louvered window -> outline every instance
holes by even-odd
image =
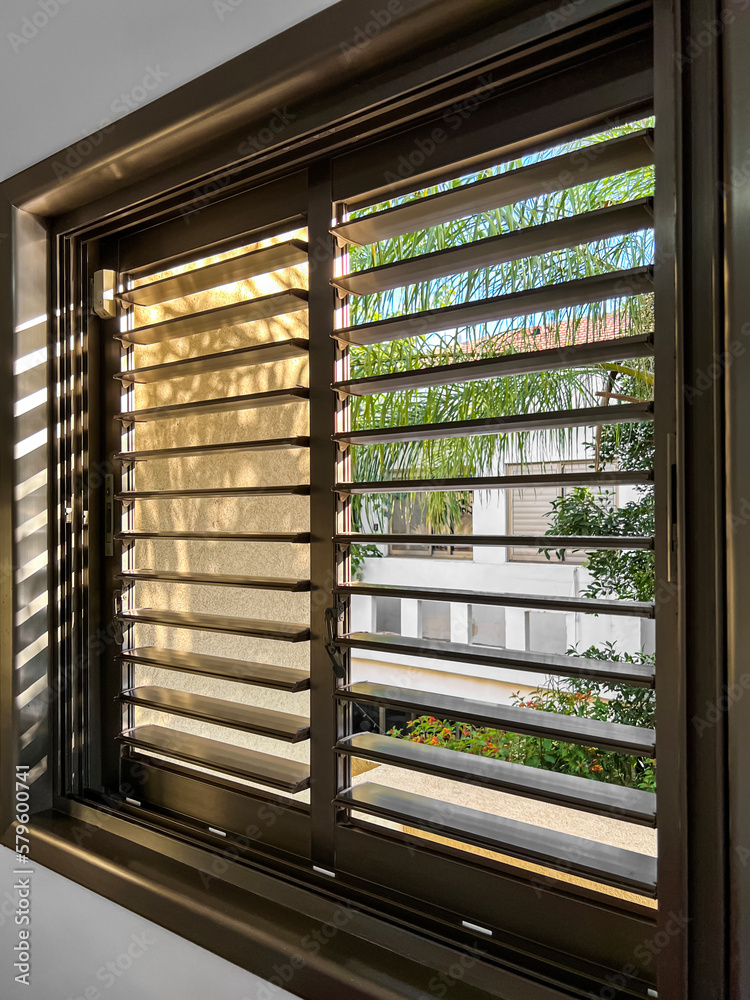
[[[467,996],[492,995],[484,969],[533,967],[537,980],[574,997],[605,991],[676,899],[684,811],[679,807],[687,710],[682,644],[682,467],[674,335],[654,318],[675,259],[669,238],[670,190],[654,174],[663,118],[655,119],[646,6],[611,13],[624,32],[611,39],[607,25],[542,31],[550,60],[515,40],[487,78],[483,66],[381,108],[375,83],[366,115],[337,119],[334,133],[305,118],[310,131],[227,170],[205,191],[196,159],[169,191],[120,192],[105,215],[99,203],[60,221],[50,406],[51,659],[63,693],[49,711],[60,757],[34,760],[72,820],[97,814],[107,835],[142,837],[189,872],[221,869],[222,892],[263,890],[287,912],[350,904],[359,915],[298,980],[310,984],[333,955],[351,971],[351,939],[390,955],[405,922],[439,949],[448,941],[482,957]],[[35,692],[44,619],[33,612],[20,667]],[[21,718],[30,759],[50,742],[32,707]],[[621,996],[644,997],[656,986],[654,965],[638,964]],[[42,479],[33,478],[19,526],[39,528]],[[21,538],[34,577],[40,550]],[[655,701],[656,676],[676,696]],[[657,793],[661,842],[657,893]],[[453,96],[477,100],[457,113]],[[45,461],[25,463],[34,478]]]
[[[129,306],[122,329],[124,409],[116,418],[123,426],[122,490],[114,497],[124,514],[115,539],[122,545],[122,608],[116,620],[128,630],[120,661],[127,679],[120,698],[129,719],[120,740],[138,753],[181,762],[230,780],[297,793],[309,786],[309,710],[304,692],[309,686],[309,571],[306,496],[309,492],[306,367],[307,235],[303,229],[133,280],[119,298]]]
[[[106,725],[102,749],[105,780],[124,790],[129,804],[185,816],[221,837],[231,831],[268,849],[309,855],[310,717],[310,446],[308,354],[308,238],[303,212],[274,215],[277,198],[286,210],[293,192],[303,210],[306,185],[280,182],[235,200],[235,214],[208,213],[193,230],[180,219],[146,232],[125,233],[100,246],[103,263],[113,262],[118,315],[103,325],[112,338],[103,358],[102,402],[115,463],[104,475],[104,592],[113,609],[116,644],[103,643],[107,682],[102,694]]]
[[[350,674],[336,692],[343,706],[393,708],[406,713],[406,725],[344,735],[337,748],[346,762],[367,760],[380,765],[363,773],[356,768],[338,792],[342,822],[470,852],[478,864],[515,863],[525,871],[648,905],[656,893],[654,663],[643,647],[640,623],[654,618],[653,571],[653,122],[639,119],[500,160],[477,172],[445,174],[440,182],[383,202],[340,204],[334,232],[341,247],[340,276],[333,278],[343,303],[337,337],[346,374],[333,385],[341,400],[336,441],[345,458],[335,490],[352,529],[337,540],[351,554],[377,538],[366,527],[403,498],[422,512],[422,545],[455,531],[464,510],[472,509],[471,559],[444,572],[365,553],[354,580],[343,565],[335,591],[361,622],[360,605],[386,598],[403,602],[401,636],[343,632],[338,642],[350,652]],[[614,489],[623,492],[632,523],[651,523],[648,531],[629,530],[611,500]],[[634,557],[643,574],[638,592],[627,570]],[[540,559],[528,566],[515,560],[521,551]],[[416,602],[421,628],[409,628]]]

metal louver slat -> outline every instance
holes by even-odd
[[[365,396],[436,386],[458,384],[482,379],[554,370],[561,367],[572,368],[653,356],[653,337],[649,334],[597,340],[588,343],[564,344],[546,349],[503,354],[494,357],[383,374],[336,382],[332,386],[334,390],[346,395]]]
[[[650,129],[592,145],[582,158],[580,150],[575,150],[481,181],[414,201],[335,226],[332,231],[342,242],[365,245],[388,239],[445,222],[501,207],[593,180],[650,165],[653,161],[653,134]]]
[[[527,256],[536,255],[639,231],[653,225],[653,200],[647,198],[599,209],[569,218],[516,230],[453,248],[428,253],[333,279],[331,283],[345,294],[368,295],[405,285],[429,281],[468,270],[477,270],[506,263]]]
[[[394,427],[343,432],[333,435],[333,440],[342,445],[364,445],[467,437],[476,435],[510,433],[543,430],[558,427],[583,427],[602,423],[611,424],[653,419],[653,404],[649,402],[614,405],[541,413],[523,414],[471,420]]]
[[[219,679],[295,692],[309,688],[309,673],[297,669],[187,651],[154,647],[139,647],[125,650],[116,658],[123,663],[138,664],[199,675]]]
[[[309,399],[309,390],[302,387],[295,388],[197,401],[121,412],[114,418],[125,424],[164,420],[178,419],[185,416],[201,415],[254,409],[270,406],[275,406]]]
[[[589,614],[601,614],[653,618],[655,611],[654,604],[650,602],[574,597],[544,596],[512,593],[494,593],[451,590],[418,586],[409,587],[390,584],[371,584],[355,582],[334,587],[334,592],[342,595],[385,596],[396,598],[478,604],[505,607],[531,608]]]
[[[254,782],[291,793],[296,793],[309,787],[310,779],[309,770],[305,765],[283,758],[154,725],[144,725],[121,733],[117,738],[124,745],[140,751],[152,752]]]
[[[621,724],[603,722],[582,716],[566,715],[550,712],[489,703],[430,692],[393,687],[365,682],[357,682],[340,689],[336,696],[343,701],[404,709],[416,715],[429,714],[449,721],[464,722],[555,740],[642,756],[653,756],[655,745],[655,734],[653,730]]]
[[[617,298],[647,293],[653,291],[653,267],[649,265],[600,274],[469,302],[386,319],[376,322],[347,327],[335,331],[332,336],[342,343],[363,346],[447,331],[456,328],[498,321]]]
[[[309,532],[249,532],[170,530],[129,530],[116,533],[115,539],[128,544],[144,539],[201,541],[206,540],[246,542],[275,542],[284,543],[303,544],[309,542]]]
[[[118,293],[119,300],[129,305],[148,306],[200,292],[306,262],[308,251],[308,244],[302,240],[292,239],[230,258],[205,266],[156,281],[142,284],[136,288]]]
[[[190,498],[194,499],[211,498],[231,498],[247,496],[308,496],[311,488],[306,483],[286,486],[234,487],[222,487],[201,489],[153,490],[127,490],[117,494],[114,498],[126,504],[141,501],[165,499],[170,500]]]
[[[226,305],[153,324],[119,332],[115,337],[125,344],[151,345],[269,318],[307,308],[307,292],[302,289],[290,289],[273,294]]]
[[[471,666],[486,666],[599,681],[612,684],[652,687],[654,683],[654,669],[653,665],[559,654],[552,654],[404,636],[359,632],[337,636],[336,644],[344,648],[369,650],[392,655],[417,657],[442,661],[453,661]]]
[[[525,486],[567,486],[586,485],[591,486],[652,484],[653,480],[653,470],[617,470],[594,472],[560,472],[523,475],[464,477],[445,479],[409,479],[339,483],[332,487],[334,491],[342,494],[389,493],[410,493],[499,489],[513,489]]]
[[[307,626],[198,613],[136,608],[124,611],[116,615],[114,619],[126,625],[140,624],[149,625],[159,625],[170,628],[187,629],[202,631],[220,632],[290,642],[306,641],[309,637],[309,630]]]
[[[605,536],[582,536],[574,535],[562,536],[544,535],[475,535],[364,533],[349,533],[334,536],[334,541],[342,547],[370,543],[380,544],[462,546],[506,546],[559,549],[617,549],[654,550],[654,541],[652,537],[619,535]]]
[[[393,764],[423,773],[452,778],[459,781],[602,815],[615,817],[652,828],[656,823],[656,794],[648,792],[526,766],[372,733],[361,733],[341,739],[336,748],[340,753],[384,764]]]
[[[446,812],[445,804],[438,800],[411,793],[367,783],[338,794],[337,801],[341,806],[402,823],[406,828],[411,827],[462,841],[600,881],[633,892],[654,896],[656,889],[656,859],[620,848],[611,847],[568,834],[558,833],[516,821],[505,819],[462,806],[451,805],[448,819],[441,818]]]
[[[119,697],[122,702],[139,707],[196,719],[216,725],[240,730],[294,743],[309,738],[309,719],[256,706],[155,686],[146,685],[123,691]]]
[[[274,439],[220,443],[200,445],[188,445],[170,448],[128,452],[121,452],[115,455],[115,459],[124,462],[140,462],[152,460],[206,455],[225,452],[232,453],[247,451],[271,451],[287,449],[304,448],[309,447],[309,437],[293,437]]]
[[[135,383],[144,384],[223,371],[237,367],[258,365],[291,359],[303,356],[308,352],[309,346],[306,340],[298,338],[289,339],[257,344],[233,350],[226,351],[118,372],[114,377],[124,383]]]
[[[219,586],[298,593],[310,590],[310,580],[244,576],[233,574],[210,574],[187,571],[173,571],[146,569],[123,570],[116,578],[127,584],[134,584],[138,582],[159,582]]]

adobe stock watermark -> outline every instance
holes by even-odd
[[[633,954],[636,963],[626,963],[618,973],[609,974],[605,977],[607,984],[598,991],[588,995],[594,1000],[613,1000],[620,995],[620,990],[632,985],[632,980],[642,977],[643,970],[651,966],[672,940],[683,934],[691,919],[681,911],[677,913],[670,911],[662,929],[635,947]]]
[[[287,990],[298,972],[306,966],[310,958],[315,956],[348,925],[358,912],[356,908],[345,904],[336,909],[329,920],[303,937],[297,950],[290,955],[286,961],[273,967],[273,974],[268,978],[268,982],[260,985],[254,998],[246,997],[242,1000],[271,1000],[280,990]]]
[[[98,969],[93,977],[96,982],[89,985],[76,997],[68,996],[67,1000],[101,1000],[104,994],[101,990],[108,990],[127,974],[135,962],[157,943],[156,939],[150,937],[148,931],[143,931],[132,935],[129,943],[115,958],[107,962]]]
[[[228,14],[233,12],[244,4],[245,0],[213,0],[212,6],[220,21],[223,21]]]
[[[733,364],[736,359],[742,357],[748,349],[748,338],[750,338],[750,322],[746,321],[740,328],[740,337],[734,338],[728,345],[726,350],[719,354],[715,353],[710,364],[705,368],[698,371],[692,384],[686,384],[683,389],[685,400],[689,404],[709,390],[717,379],[725,373]]]
[[[702,736],[705,731],[713,728],[726,713],[731,705],[739,701],[750,688],[750,673],[744,673],[737,682],[727,687],[721,697],[715,702],[707,702],[702,716],[693,716],[692,723],[697,735]]]
[[[31,985],[31,886],[33,869],[20,867],[12,871],[16,879],[13,888],[17,895],[14,922],[17,928],[17,942],[13,947],[15,982],[28,986]],[[25,765],[16,765],[16,776],[15,799],[16,804],[15,833],[16,861],[17,865],[28,865],[30,846],[28,835],[28,826],[30,814],[30,795],[28,785],[29,768]]]
[[[383,174],[383,179],[386,184],[392,187],[422,171],[426,163],[435,153],[438,147],[448,141],[451,132],[459,130],[481,105],[494,96],[497,85],[492,78],[492,73],[479,76],[479,81],[485,89],[460,101],[454,103],[445,110],[440,120],[442,124],[434,127],[427,136],[416,139],[408,152],[400,154],[395,165],[395,170],[386,169]]]
[[[586,0],[568,0],[554,10],[547,13],[546,16],[548,23],[552,28],[558,28],[565,24],[576,12],[580,8],[588,1]]]
[[[370,19],[363,25],[357,27],[350,38],[340,43],[339,47],[345,62],[348,65],[362,53],[381,32],[396,20],[408,12],[402,0],[389,0],[385,7],[376,10],[370,9]]]
[[[681,70],[701,56],[722,34],[725,28],[733,24],[737,18],[737,11],[744,12],[750,5],[750,0],[730,0],[722,9],[720,15],[710,21],[704,20],[698,29],[692,32],[683,51],[675,54],[675,61],[677,68]]]
[[[451,964],[449,968],[432,977],[428,983],[429,994],[423,994],[418,1000],[441,1000],[457,994],[449,992],[464,980],[469,972],[485,955],[479,946],[479,942],[475,941],[472,944],[472,951],[463,951],[457,960]]]
[[[287,811],[284,807],[269,800],[259,807],[255,815],[258,822],[248,824],[242,834],[233,834],[232,842],[213,855],[209,869],[200,871],[200,878],[205,888],[209,888],[212,881],[221,878],[230,868],[233,863],[242,859],[244,849],[256,847],[258,843],[263,841],[265,835]]]
[[[61,10],[70,4],[72,0],[39,0],[36,10],[30,15],[23,18],[18,32],[9,32],[7,37],[11,47],[15,53],[19,53],[59,14]]]
[[[256,132],[248,135],[237,147],[238,154],[244,158],[261,152],[274,144],[289,125],[297,117],[285,104],[282,108],[274,108],[270,117],[264,126]],[[187,225],[194,217],[215,200],[215,195],[231,184],[233,178],[231,174],[222,174],[193,189],[191,200],[182,206],[180,213]]]
[[[126,92],[122,93],[112,101],[110,107],[111,117],[102,119],[96,132],[81,139],[67,147],[59,159],[53,161],[52,168],[58,181],[62,181],[81,165],[102,143],[105,136],[117,128],[114,119],[123,117],[136,109],[148,99],[170,75],[158,65],[146,67],[142,80]]]

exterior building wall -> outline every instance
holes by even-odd
[[[379,547],[384,556],[365,559],[361,579],[366,583],[468,591],[483,594],[525,594],[533,596],[581,597],[593,578],[579,562],[563,563],[552,553],[548,562],[515,562],[508,547],[476,546],[469,557],[392,554],[386,545]],[[654,652],[654,623],[650,620],[618,616],[536,611],[507,607],[505,613],[505,647],[512,649],[565,653],[570,648],[584,649],[610,642],[623,652]],[[353,657],[353,679],[395,683],[398,675],[421,679],[426,689],[508,703],[513,692],[527,692],[545,683],[545,674],[477,667],[465,664],[357,650]],[[472,530],[476,534],[509,534],[507,490],[494,490],[475,493]],[[525,454],[528,465],[544,461],[592,461],[582,442],[594,440],[595,428],[585,428],[577,436],[569,450],[552,455],[538,443]],[[361,596],[352,601],[352,631],[377,632],[376,603],[379,599]],[[450,642],[471,643],[471,606],[449,603]],[[419,600],[401,600],[401,635],[421,638]],[[503,475],[521,457],[511,452],[506,462],[500,462],[487,475]],[[620,487],[617,493],[617,504],[624,505],[637,494],[634,487]]]

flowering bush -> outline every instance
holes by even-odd
[[[407,723],[407,730],[392,728],[387,735],[426,744],[631,787],[654,791],[656,783],[655,760],[622,754],[610,751],[457,722],[423,716]],[[516,693],[512,700],[515,707],[586,717],[603,721],[651,727],[654,721],[654,696],[651,690],[620,685],[606,692],[607,697],[602,697],[603,686],[588,681],[549,679],[544,687],[536,689],[524,697]],[[649,659],[646,655],[619,654],[609,643],[605,649],[590,648],[583,653],[569,652],[600,659],[624,659],[639,662]]]

